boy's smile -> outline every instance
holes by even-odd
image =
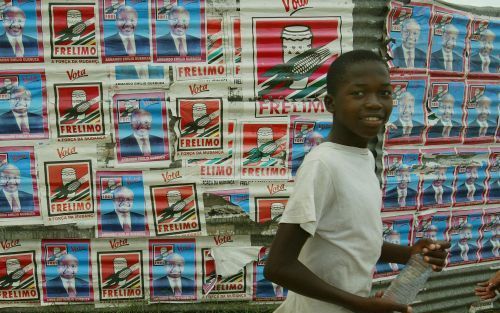
[[[392,110],[392,89],[389,74],[387,69],[382,63],[378,62],[366,61],[352,65],[345,75],[344,82],[338,89],[335,95],[328,95],[329,99],[327,103],[328,110],[334,114],[334,134],[335,142],[362,147],[366,147],[367,142],[372,138],[376,136],[381,128],[386,122],[390,115]]]

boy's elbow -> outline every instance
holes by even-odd
[[[264,273],[263,271],[264,276],[267,280],[275,282],[277,279],[278,272],[276,264],[271,260],[273,259],[268,259],[266,262],[264,269]]]

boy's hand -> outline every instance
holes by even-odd
[[[485,282],[478,283],[475,289],[475,294],[482,300],[487,300],[495,298],[496,296],[495,290],[499,289],[500,287],[500,271],[497,271],[496,275],[495,275]]]
[[[445,265],[448,253],[446,249],[450,248],[450,242],[444,241],[436,241],[429,239],[425,238],[420,240],[414,245],[411,248],[411,254],[422,254],[424,261],[432,265],[432,269],[435,271],[441,271]]]
[[[411,307],[407,305],[395,303],[395,302],[377,297],[378,295],[372,298],[367,298],[362,304],[358,311],[364,313],[368,312],[373,313],[390,313],[397,312],[408,313],[412,313],[413,311]]]

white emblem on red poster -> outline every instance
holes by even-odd
[[[95,3],[49,3],[49,17],[51,56],[54,61],[71,59],[75,60],[94,59],[96,63],[98,58],[98,53],[96,33],[96,26]]]
[[[48,213],[48,217],[55,221],[60,219],[67,215],[76,215],[94,213],[94,209],[93,198],[94,194],[92,186],[92,166],[90,161],[70,161],[68,162],[45,162],[45,171],[46,189]]]
[[[257,123],[243,122],[241,128],[241,168],[241,177],[244,179],[279,179],[288,178],[288,168],[287,164],[288,156],[288,124],[280,122],[272,123]]]
[[[195,233],[199,233],[202,229],[200,217],[200,205],[195,184],[175,184],[177,185],[159,186],[150,186],[151,201],[154,219],[154,223],[156,235],[190,234]]]
[[[55,84],[54,87],[56,106],[56,117],[57,135],[60,140],[82,140],[91,137],[103,137],[106,133],[104,117],[102,87],[102,83],[84,83],[80,84]]]
[[[321,97],[326,93],[326,73],[330,64],[341,52],[341,17],[312,17],[310,18],[253,18],[254,50],[255,96],[259,98],[289,98],[293,99]]]
[[[223,133],[222,129],[223,117],[223,102],[222,98],[177,98],[177,110],[180,114],[180,119],[178,126],[179,138],[177,144],[177,150],[178,154],[192,156],[203,154],[219,154],[223,152]]]
[[[35,302],[40,302],[40,296],[38,286],[37,270],[36,266],[35,251],[14,251],[10,252],[0,253],[0,308],[5,303],[6,305],[18,303]],[[6,240],[1,242],[2,246],[0,250],[5,251],[9,250],[9,246],[14,247],[19,245],[19,240],[10,241]]]

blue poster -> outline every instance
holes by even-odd
[[[205,0],[154,0],[153,11],[154,29],[153,27],[154,55],[154,62],[197,62],[205,60],[206,56],[205,37]]]
[[[467,115],[466,118],[466,126],[464,142],[467,143],[493,143],[495,139],[495,132],[497,127],[498,113],[499,102],[498,94],[500,94],[500,85],[477,80],[469,80],[467,84],[468,90],[467,102],[465,107]]]
[[[488,190],[487,203],[500,203],[500,149],[492,149],[489,157],[488,178]]]
[[[384,156],[384,166],[385,164],[384,178],[383,211],[410,210],[415,210],[418,206],[418,193],[420,181],[420,173],[415,170],[420,163],[418,150],[408,151],[391,151],[391,154]],[[396,153],[401,152],[401,154]]]
[[[421,215],[417,217],[417,225],[414,230],[413,243],[414,244],[420,240],[425,238],[430,239],[436,241],[447,241],[447,234],[449,226],[450,217],[450,213],[446,212],[436,212],[436,213],[425,215]]]
[[[463,153],[459,152],[461,157],[465,160],[469,156],[479,156],[466,165],[457,166],[456,170],[455,193],[455,197],[454,202],[456,206],[464,206],[484,203],[484,197],[486,189],[485,185],[487,176],[486,171],[488,165],[487,158],[487,151],[483,151],[483,153]]]
[[[423,144],[423,138],[422,138],[425,122],[425,109],[427,78],[421,77],[420,79],[398,80],[392,80],[391,83],[393,87],[393,110],[386,125],[385,142],[385,146],[407,144]]]
[[[494,260],[500,258],[500,211],[497,209],[493,209],[491,210],[485,210],[483,218],[482,234],[480,256],[480,261],[485,261]]]
[[[184,240],[180,239],[178,240],[150,240],[150,250],[151,292],[151,301],[158,301],[165,300],[174,301],[196,300],[197,296],[196,270],[195,239],[188,239]]]
[[[470,46],[469,69],[470,73],[476,73],[483,76],[500,73],[500,61],[499,57],[500,53],[500,32],[500,23],[492,19],[482,19],[478,17],[471,22],[470,41]]]
[[[0,7],[0,19],[2,22],[3,29],[0,30],[0,63],[17,62],[39,62],[43,61],[43,44],[41,26],[40,1],[30,0],[11,0],[9,5],[3,1]]]
[[[115,65],[115,80],[132,80],[165,79],[165,72],[164,67],[160,65],[154,65],[150,64],[146,65]]]
[[[314,147],[327,140],[327,139],[332,127],[332,121],[319,121],[295,119],[291,124],[292,129],[291,132],[291,158],[292,176],[294,177],[298,169],[302,163],[305,157],[310,151]]]
[[[27,139],[35,139],[48,138],[45,80],[45,74],[41,71],[36,72],[31,70],[27,71],[20,70],[15,72],[5,71],[0,72],[0,126],[0,140]]]
[[[221,199],[211,199],[211,202],[216,204],[212,206],[205,206],[206,218],[248,218],[250,213],[250,203],[249,188],[242,188],[240,189],[228,189],[208,191],[204,193],[204,202],[206,196],[214,195],[222,198],[226,203],[222,204]]]
[[[441,7],[435,6],[431,23],[433,28],[432,39],[430,62],[430,69],[436,71],[459,72],[464,72],[466,45],[466,37],[468,29],[469,17],[456,11]]]
[[[0,218],[39,216],[40,212],[38,202],[34,151],[32,147],[0,147]]]
[[[126,62],[149,61],[151,52],[150,43],[150,25],[148,7],[148,1],[126,0],[101,0],[101,35],[103,38],[103,52],[102,54],[103,62]]]
[[[91,272],[90,240],[42,240],[42,269],[44,293],[44,302],[89,302],[93,301],[93,296]]]
[[[449,231],[449,235],[451,243],[451,247],[449,251],[449,260],[450,266],[462,264],[474,263],[479,261],[478,254],[479,250],[478,241],[480,237],[480,230],[482,223],[482,210],[452,212],[451,225]]]
[[[454,151],[450,149],[443,149],[439,150],[425,151],[422,162],[424,167],[423,183],[421,187],[420,198],[421,207],[426,208],[434,208],[451,207],[453,203],[453,199],[452,198],[454,189],[453,188],[455,167],[446,165],[440,158],[446,158],[455,155]]]
[[[387,20],[387,27],[390,38],[394,40],[389,43],[389,51],[393,59],[391,63],[395,67],[406,69],[425,69],[427,65],[427,52],[429,44],[429,38],[430,28],[429,23],[431,16],[431,6],[423,4],[421,5],[409,5],[401,6],[393,1],[391,11]]]
[[[464,81],[455,81],[431,80],[430,89],[430,94],[431,98],[429,102],[428,123],[429,125],[427,135],[426,144],[438,144],[461,143],[462,139],[461,135],[464,126],[462,121],[463,115],[463,104],[465,100],[465,85]]]
[[[98,236],[144,236],[148,235],[145,208],[144,190],[142,172],[97,172],[99,198],[98,225]]]
[[[385,218],[383,220],[383,240],[386,242],[398,245],[409,246],[411,238],[412,233],[413,215],[406,215],[404,216]],[[381,262],[377,262],[376,267],[374,278],[387,276],[394,275],[404,268],[403,264]]]

